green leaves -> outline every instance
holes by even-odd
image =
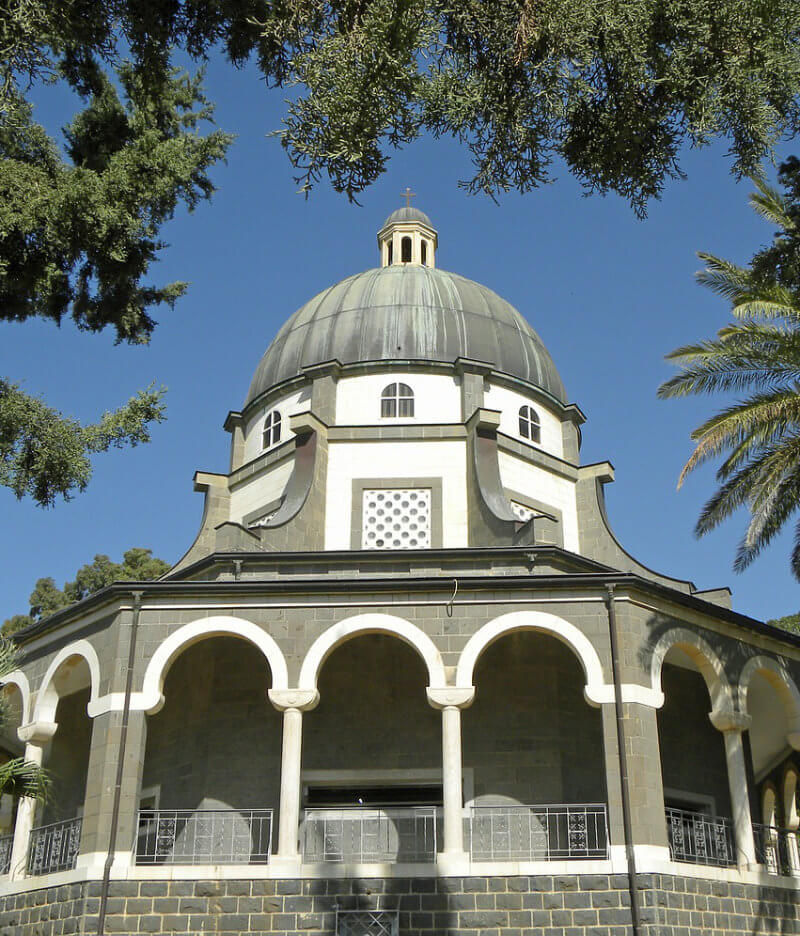
[[[5,379],[0,378],[0,484],[10,487],[17,497],[30,496],[39,506],[52,506],[58,497],[68,500],[77,491],[84,491],[92,475],[90,455],[109,450],[150,441],[150,425],[164,420],[163,390],[149,388],[138,393],[119,409],[104,414],[98,423],[84,426],[76,419],[65,416],[39,399],[25,393]]]
[[[753,265],[744,268],[709,254],[699,253],[707,268],[698,275],[698,281],[729,302],[736,321],[720,330],[717,338],[677,349],[666,357],[677,364],[681,371],[659,388],[659,397],[666,398],[712,393],[751,392],[709,418],[691,434],[697,446],[681,472],[679,487],[690,472],[708,460],[724,456],[717,473],[718,489],[705,504],[694,531],[701,537],[743,507],[751,517],[735,556],[734,567],[737,572],[747,568],[800,507],[800,303],[796,294],[775,277],[767,278]],[[759,180],[751,204],[759,214],[779,224],[785,232],[794,230],[791,201]],[[800,521],[791,558],[792,572],[800,580]]]

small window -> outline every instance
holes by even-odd
[[[531,406],[522,406],[519,411],[519,432],[522,437],[536,443],[540,443],[540,424],[537,412]]]
[[[263,449],[267,449],[278,443],[281,437],[281,415],[277,410],[273,410],[267,416],[264,423],[262,439],[262,445]]]
[[[423,240],[421,243],[421,261],[422,265],[427,265],[427,242]]]
[[[404,383],[393,383],[384,388],[381,395],[381,418],[388,418],[401,417],[410,418],[414,416],[414,395],[412,389]]]
[[[403,237],[401,243],[401,259],[403,263],[410,263],[412,259],[412,241],[410,237]]]
[[[393,261],[393,243],[390,241],[388,244],[388,265],[392,265]]]

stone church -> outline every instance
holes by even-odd
[[[106,933],[353,936],[577,936],[800,933],[799,775],[800,771],[800,639],[733,611],[728,589],[704,590],[651,569],[628,553],[612,531],[603,500],[612,465],[580,463],[582,412],[568,397],[552,358],[525,318],[491,289],[437,266],[438,233],[425,213],[407,206],[390,214],[378,233],[379,267],[345,278],[313,298],[289,318],[261,358],[244,405],[225,419],[232,444],[227,472],[197,471],[193,486],[205,499],[200,531],[182,559],[158,582],[116,584],[20,633],[20,666],[3,687],[9,711],[4,747],[46,765],[54,781],[49,800],[6,803],[0,850],[0,934],[7,936]]]

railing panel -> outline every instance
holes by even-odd
[[[265,864],[269,862],[272,836],[272,809],[249,810],[221,809],[217,810],[139,810],[136,856],[136,864]]]
[[[437,849],[437,817],[435,807],[418,807],[375,809],[349,807],[338,809],[320,809],[306,810],[301,828],[302,851],[305,860],[311,862],[380,863],[426,863],[435,861]]]
[[[557,804],[553,805],[487,806],[474,806],[471,811],[469,842],[470,854],[473,861],[509,861],[606,858],[608,853],[607,817],[605,804]]]
[[[14,837],[13,833],[0,836],[0,874],[6,874],[10,872],[11,855]]]
[[[74,868],[79,853],[82,823],[80,818],[74,818],[31,829],[28,859],[28,872],[32,875],[41,875]]]
[[[796,832],[788,829],[754,823],[753,829],[756,852],[756,859],[769,873],[785,875],[800,875],[800,854],[798,850],[798,841]]]
[[[735,864],[734,838],[731,819],[721,817],[710,817],[703,814],[669,807],[665,810],[666,814],[668,838],[672,860],[687,863],[721,866],[729,866]]]

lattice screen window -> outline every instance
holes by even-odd
[[[398,936],[399,930],[399,913],[395,911],[363,910],[337,910],[336,917],[336,930],[337,936]]]
[[[511,500],[512,511],[517,518],[519,520],[524,523],[531,519],[535,514],[534,510],[516,501]]]
[[[391,489],[367,489],[363,490],[362,515],[362,549],[400,549],[429,548],[431,544],[431,488],[395,488]]]

